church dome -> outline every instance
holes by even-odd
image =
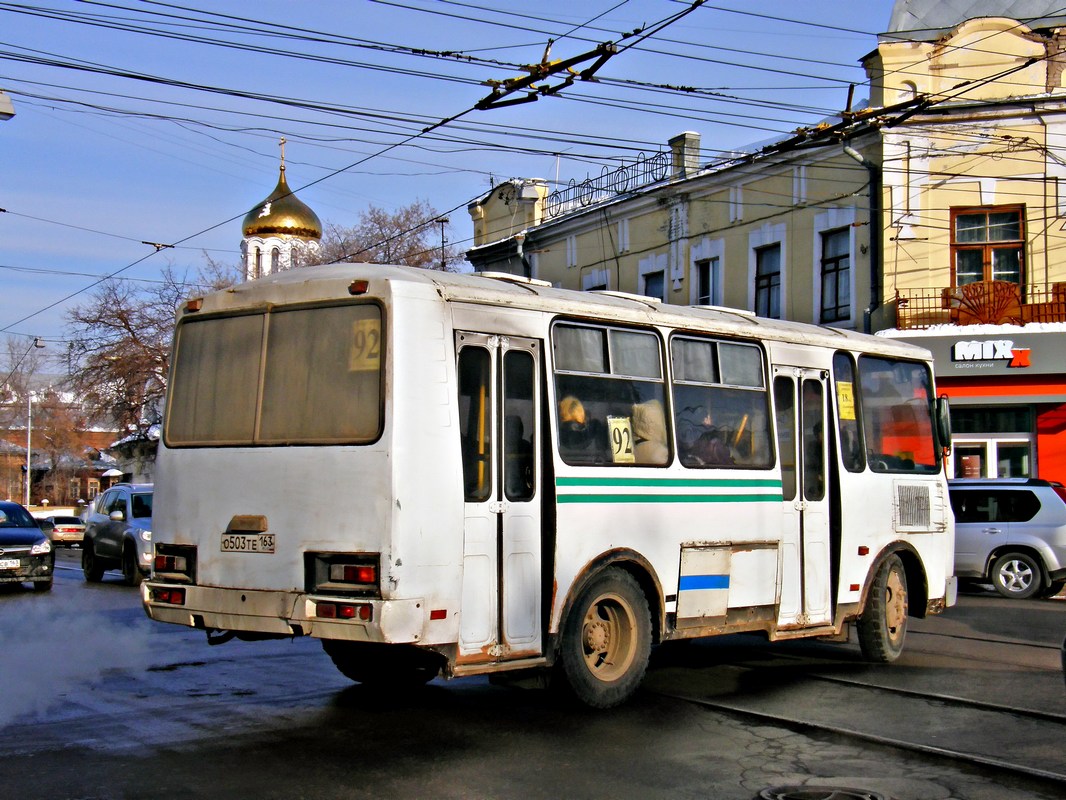
[[[250,210],[243,220],[243,235],[247,237],[277,235],[287,235],[319,240],[322,235],[322,226],[318,217],[312,209],[296,197],[288,186],[285,177],[285,168],[282,164],[277,186],[269,196]]]

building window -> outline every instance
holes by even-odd
[[[664,300],[665,278],[664,271],[658,271],[643,275],[644,285],[644,295],[649,297]]]
[[[755,304],[755,311],[758,316],[781,319],[781,306],[780,302],[781,286],[781,245],[778,243],[756,249]]]
[[[281,254],[279,248],[276,247],[271,250],[271,273],[273,274],[278,272],[280,268],[280,260]]]
[[[618,253],[627,253],[630,249],[629,224],[629,218],[619,220],[618,225]]]
[[[100,491],[100,481],[97,479],[89,479],[87,482],[87,499],[91,501],[99,495]]]
[[[696,293],[695,304],[700,305],[723,305],[723,293],[721,267],[721,259],[717,257],[700,260],[695,263]]]
[[[979,209],[952,209],[951,213],[953,286],[961,286],[977,282],[997,280],[1020,284],[1024,283],[1024,249],[1023,206],[1008,207],[1002,206]]]
[[[847,227],[822,233],[821,280],[821,299],[820,322],[829,323],[849,320],[851,315],[850,280],[850,231]]]
[[[262,250],[257,246],[254,250],[254,263],[252,276],[254,280],[262,277]]]

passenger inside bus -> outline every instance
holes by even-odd
[[[584,404],[575,396],[567,395],[559,403],[560,441],[560,453],[568,463],[606,463],[609,459],[610,450],[606,427],[602,421],[597,419],[589,419]]]
[[[635,463],[649,465],[665,465],[669,459],[669,449],[667,445],[667,434],[665,416],[662,403],[657,398],[633,405],[632,423],[635,441],[634,448]]]

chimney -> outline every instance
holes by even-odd
[[[692,131],[682,133],[670,139],[668,143],[671,150],[671,179],[681,179],[690,177],[700,170],[700,134]]]

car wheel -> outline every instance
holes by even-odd
[[[82,568],[84,577],[87,582],[100,582],[103,576],[104,570],[96,556],[93,542],[90,540],[84,544],[82,555]]]
[[[857,629],[861,652],[867,661],[884,663],[894,661],[902,652],[907,628],[908,610],[908,596],[906,576],[902,563],[898,556],[892,555],[881,564],[872,584],[866,606],[859,619]]]
[[[50,579],[46,581],[37,581],[32,584],[35,591],[42,592],[47,592],[51,590],[53,586],[53,581],[54,580]]]
[[[142,582],[143,576],[138,566],[135,548],[127,546],[123,551],[122,566],[123,578],[128,585],[136,587]]]
[[[592,707],[608,708],[622,703],[637,689],[647,668],[651,646],[651,622],[647,599],[634,577],[621,569],[609,568],[598,575],[580,592],[564,625],[560,650],[560,662],[570,688],[579,700]]]
[[[1014,599],[1023,599],[1028,598],[1039,592],[1043,584],[1040,565],[1031,555],[1015,552],[1002,555],[994,562],[990,576],[994,587],[998,593],[1004,597]]]

